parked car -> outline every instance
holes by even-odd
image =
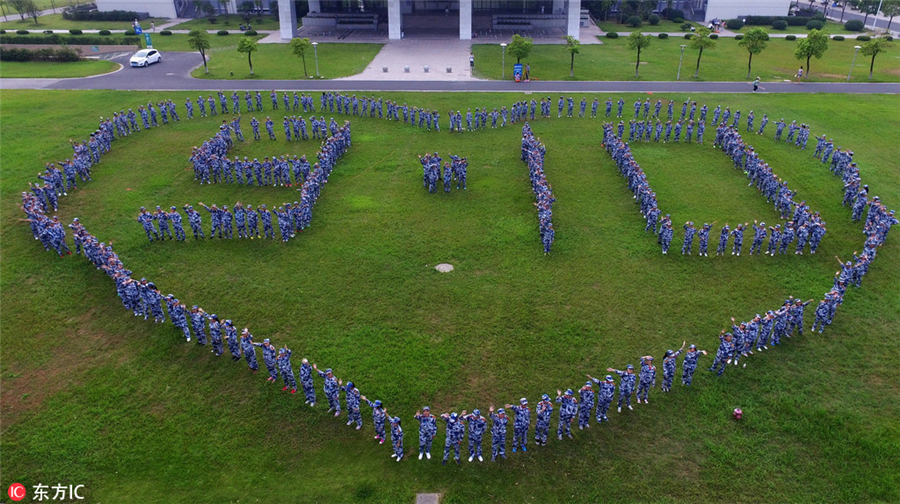
[[[133,55],[130,60],[130,65],[133,67],[145,67],[151,64],[161,62],[161,54],[155,49],[143,49]]]

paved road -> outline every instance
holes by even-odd
[[[752,92],[751,84],[740,82],[653,82],[610,81],[600,82],[537,81],[522,84],[509,81],[418,81],[413,79],[392,81],[340,80],[305,81],[283,80],[203,80],[190,77],[191,70],[202,64],[198,54],[167,52],[162,63],[145,68],[128,68],[128,54],[112,59],[127,66],[121,70],[110,74],[85,78],[65,79],[0,79],[0,89],[60,89],[77,90],[96,89],[119,90],[159,90],[266,89],[309,91],[356,91],[377,92],[400,91],[478,92],[590,93],[607,92],[707,92],[740,93]],[[763,83],[765,93],[835,93],[868,94],[875,93],[900,94],[900,83]]]

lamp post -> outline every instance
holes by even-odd
[[[501,46],[502,60],[502,79],[505,80],[505,50],[507,46],[506,42],[499,45]]]
[[[853,67],[855,64],[855,60],[858,52],[861,47],[862,46],[857,45],[853,47],[855,48],[855,50],[854,55],[849,72],[848,73],[847,81],[849,82],[850,81]]]
[[[312,44],[314,48],[315,59],[316,65],[316,70],[317,78],[320,77],[319,72],[318,60],[317,53],[317,48],[318,42],[312,42]]]
[[[684,51],[686,47],[686,45],[681,45],[681,53],[679,61],[678,71],[676,79],[677,81],[680,80],[680,74],[683,58]]]

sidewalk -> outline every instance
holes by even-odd
[[[469,63],[469,56],[471,49],[471,41],[437,39],[407,38],[405,39],[388,41],[366,68],[359,74],[335,80],[342,81],[478,81],[471,74]],[[409,67],[409,72],[405,72],[405,67]],[[447,72],[448,66],[453,71]],[[428,71],[424,71],[427,65]]]

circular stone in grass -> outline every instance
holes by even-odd
[[[454,270],[454,267],[450,264],[446,263],[443,263],[436,265],[435,268],[438,272],[445,273],[450,272]]]

